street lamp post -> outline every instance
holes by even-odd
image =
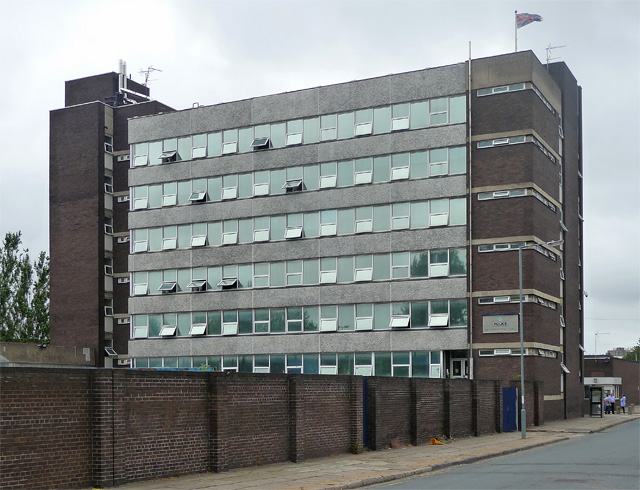
[[[522,250],[532,249],[539,244],[535,243],[531,245],[523,245],[518,248],[519,270],[519,317],[520,323],[519,327],[520,339],[520,378],[521,384],[521,411],[520,418],[522,439],[526,439],[526,418],[525,399],[524,376],[524,337],[523,332],[524,328],[523,315],[523,289],[522,284],[523,280],[522,263]],[[556,241],[546,242],[545,245],[552,246],[562,245],[563,240],[554,240]]]

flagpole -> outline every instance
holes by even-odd
[[[514,25],[515,43],[515,52],[517,52],[517,10],[515,11],[514,20]]]

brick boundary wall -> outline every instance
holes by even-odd
[[[287,461],[300,462],[305,459],[361,451],[365,445],[375,450],[398,445],[428,444],[431,437],[465,437],[501,431],[501,384],[493,381],[284,374],[256,374],[138,370],[31,368],[0,368],[0,489],[107,487],[138,481],[210,471],[221,472],[233,468]],[[543,402],[530,406],[532,420],[542,420]],[[528,396],[535,397],[533,388]]]

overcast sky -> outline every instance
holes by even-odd
[[[188,109],[195,101],[203,105],[466,61],[471,41],[472,58],[500,55],[514,50],[514,11],[540,14],[544,20],[518,30],[518,50],[532,50],[545,63],[548,46],[567,46],[551,51],[551,56],[567,63],[583,89],[585,236],[585,348],[591,354],[598,331],[598,354],[616,346],[635,346],[640,336],[640,175],[639,171],[640,3],[636,0],[612,1],[520,1],[288,0],[274,1],[154,0],[30,1],[0,0],[0,149],[0,237],[9,231],[22,231],[24,244],[33,255],[48,248],[48,111],[64,106],[64,81],[118,70],[118,59],[124,59],[134,80],[143,81],[140,71],[152,66],[163,71],[153,73],[149,84],[152,97],[177,109]]]

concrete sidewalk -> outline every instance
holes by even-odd
[[[505,433],[448,441],[443,445],[425,445],[377,451],[368,451],[357,455],[347,454],[310,460],[302,463],[281,463],[255,467],[234,469],[224,473],[207,473],[128,484],[116,488],[126,490],[233,490],[245,489],[266,490],[311,490],[356,488],[421,474],[455,465],[471,463],[563,441],[601,431],[613,426],[640,419],[640,414],[630,415],[608,415],[603,418],[592,418],[588,417],[550,422],[540,427],[530,427],[527,431],[527,437],[523,440],[520,432]]]

